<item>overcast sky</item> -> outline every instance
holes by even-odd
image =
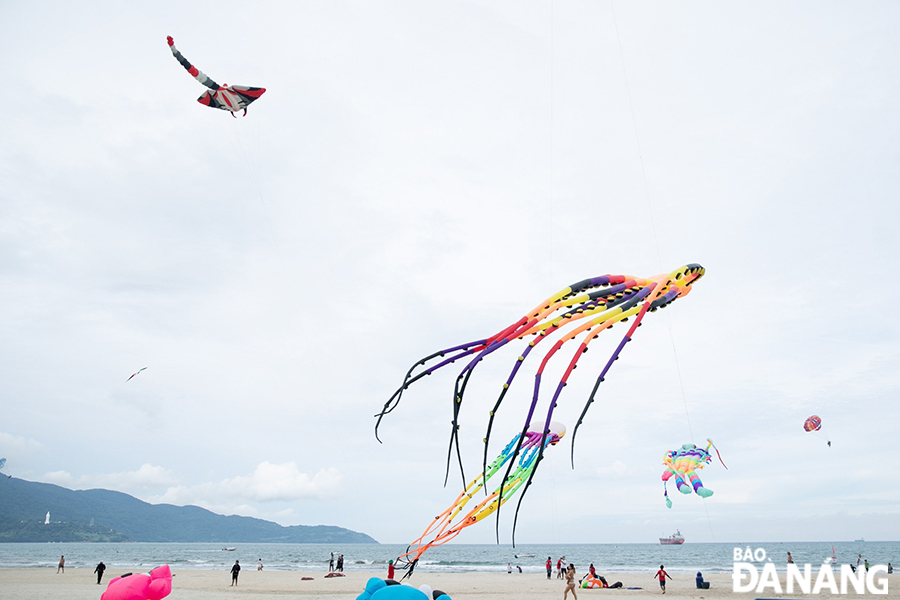
[[[441,372],[411,389],[374,439],[372,418],[416,359],[436,349],[493,334],[565,284],[609,272],[648,276],[697,261],[708,270],[689,297],[648,318],[613,370],[579,434],[575,470],[568,468],[569,441],[549,451],[519,515],[517,542],[650,542],[679,528],[692,541],[900,539],[899,483],[895,475],[900,345],[897,316],[900,164],[900,5],[890,2],[414,2],[133,3],[0,2],[0,61],[5,101],[0,126],[0,450],[13,476],[80,489],[100,487],[127,492],[147,501],[189,504],[291,524],[335,524],[367,533],[383,542],[408,543],[458,495],[458,472],[442,488],[455,371]],[[479,464],[487,411],[521,348],[512,345],[479,366],[460,419],[468,474]],[[673,509],[664,506],[660,476],[666,450],[713,438],[729,470],[713,462],[701,474],[713,498],[675,495]],[[268,92],[237,120],[195,102],[204,89],[174,60],[164,40],[169,34],[188,59],[219,83],[265,86]],[[558,418],[571,428],[617,336],[584,359],[559,402]],[[520,374],[494,429],[492,456],[522,426],[537,360]],[[801,429],[810,414],[820,414],[834,447]],[[494,527],[468,528],[459,542],[492,542]],[[512,511],[506,511],[499,531],[508,544]]]

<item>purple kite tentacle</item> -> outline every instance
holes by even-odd
[[[386,402],[381,412],[376,415],[375,436],[380,443],[378,436],[378,428],[385,414],[390,413],[398,405],[403,392],[408,386],[422,378],[462,357],[475,352],[478,347],[484,344],[488,340],[485,339],[455,346],[435,352],[415,362],[404,378],[403,383]],[[447,359],[439,364],[411,377],[412,372],[419,366],[424,366],[429,361],[437,357],[443,357],[447,354],[460,350],[464,352]]]
[[[468,381],[476,366],[486,356],[509,343],[508,337],[498,341],[492,342],[470,361],[458,375],[454,391],[452,428],[446,466],[444,486],[446,486],[449,476],[449,468],[453,447],[455,442],[462,481],[463,489],[466,485],[466,482],[459,444],[458,437],[459,424],[458,417],[462,401]],[[459,384],[462,378],[462,385]]]
[[[544,427],[545,436],[549,429],[549,425],[552,419],[553,412],[563,388],[567,385],[567,379],[572,370],[577,366],[577,362],[581,354],[588,349],[582,343],[570,363],[570,367],[561,379],[551,399]],[[656,286],[652,284],[642,288],[618,307],[623,312],[631,309],[647,297]],[[518,502],[513,525],[512,538],[514,543],[515,530],[518,512],[523,499],[538,468],[542,457],[543,450],[540,451],[534,468],[530,473],[528,481],[523,489]],[[540,372],[536,377],[534,394],[528,417],[529,425],[538,400],[540,388]],[[611,361],[617,360],[618,354],[627,341],[623,340],[617,349]],[[557,342],[561,348],[563,342]],[[549,352],[545,360],[551,357]],[[498,520],[499,518],[499,506],[498,508]],[[502,499],[502,489],[500,495]],[[636,327],[636,324],[631,326]]]
[[[618,360],[619,355],[627,343],[631,341],[631,336],[636,327],[640,326],[640,322],[643,315],[639,315],[635,323],[629,331],[620,342],[604,367],[597,379],[587,402],[573,429],[571,452],[570,458],[572,467],[574,470],[574,444],[578,429],[582,423],[590,404],[594,402],[595,396],[600,384],[604,381],[606,375],[615,361]]]

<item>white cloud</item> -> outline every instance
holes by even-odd
[[[56,471],[45,474],[42,479],[46,482],[78,489],[100,488],[121,491],[132,494],[139,494],[141,490],[146,490],[150,488],[176,485],[177,481],[172,471],[162,467],[146,463],[134,471],[92,475],[82,475],[76,478],[66,471]]]
[[[69,473],[65,471],[56,471],[47,473],[42,477],[42,481],[66,487],[72,487],[76,479]]]
[[[275,464],[265,461],[258,465],[250,476],[239,476],[217,482],[207,482],[194,485],[179,485],[169,487],[163,494],[153,497],[151,501],[182,505],[187,504],[194,504],[208,508],[228,506],[223,500],[242,500],[259,502],[290,501],[305,499],[324,499],[332,496],[342,478],[338,468],[324,468],[312,475],[300,471],[294,462]]]
[[[22,456],[34,453],[44,448],[44,444],[35,440],[10,434],[5,432],[0,432],[0,454],[7,457],[14,455]]]
[[[342,477],[336,468],[321,469],[313,476],[300,472],[295,463],[273,464],[265,461],[258,465],[252,476],[246,477],[239,476],[221,483],[223,490],[237,496],[260,501],[285,500],[294,500],[302,498],[321,498],[329,496],[336,488]]]

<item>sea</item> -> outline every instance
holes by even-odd
[[[515,574],[520,566],[524,573],[544,572],[547,556],[555,563],[562,556],[582,573],[592,563],[600,573],[647,573],[648,580],[661,563],[671,573],[732,573],[735,548],[763,549],[778,571],[785,570],[787,551],[791,552],[795,563],[820,565],[834,553],[838,564],[855,564],[859,555],[874,565],[900,561],[900,542],[859,542],[687,543],[679,546],[652,544],[559,544],[480,545],[449,544],[431,549],[420,560],[416,572],[506,572],[509,564]],[[61,555],[66,556],[66,567],[94,568],[99,561],[104,561],[111,574],[146,571],[166,563],[174,570],[228,570],[237,559],[246,569],[255,569],[259,558],[267,571],[327,571],[331,552],[344,555],[344,571],[385,573],[387,562],[406,551],[406,544],[330,544],[236,543],[226,546],[220,543],[0,543],[0,567],[55,568]]]

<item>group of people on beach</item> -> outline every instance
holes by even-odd
[[[97,584],[100,584],[104,573],[106,569],[106,565],[101,561],[100,561],[93,572],[97,575]],[[61,555],[58,565],[57,574],[65,573],[65,556]]]
[[[569,593],[577,600],[576,568],[573,563],[566,563],[564,555],[557,560],[557,579],[565,579],[564,600],[566,600]],[[673,579],[664,569],[664,565],[660,565],[659,569],[654,576],[658,580],[662,593],[666,594],[666,579]],[[606,585],[605,579],[597,573],[593,563],[591,563],[585,576],[600,580]],[[546,566],[547,579],[551,579],[553,568],[552,558],[548,556],[545,566]],[[698,581],[702,581],[702,576],[698,571]],[[621,582],[615,585],[621,586]]]
[[[335,553],[331,552],[330,556],[328,572],[343,572],[344,558],[342,553],[337,557],[337,561],[335,565]]]

